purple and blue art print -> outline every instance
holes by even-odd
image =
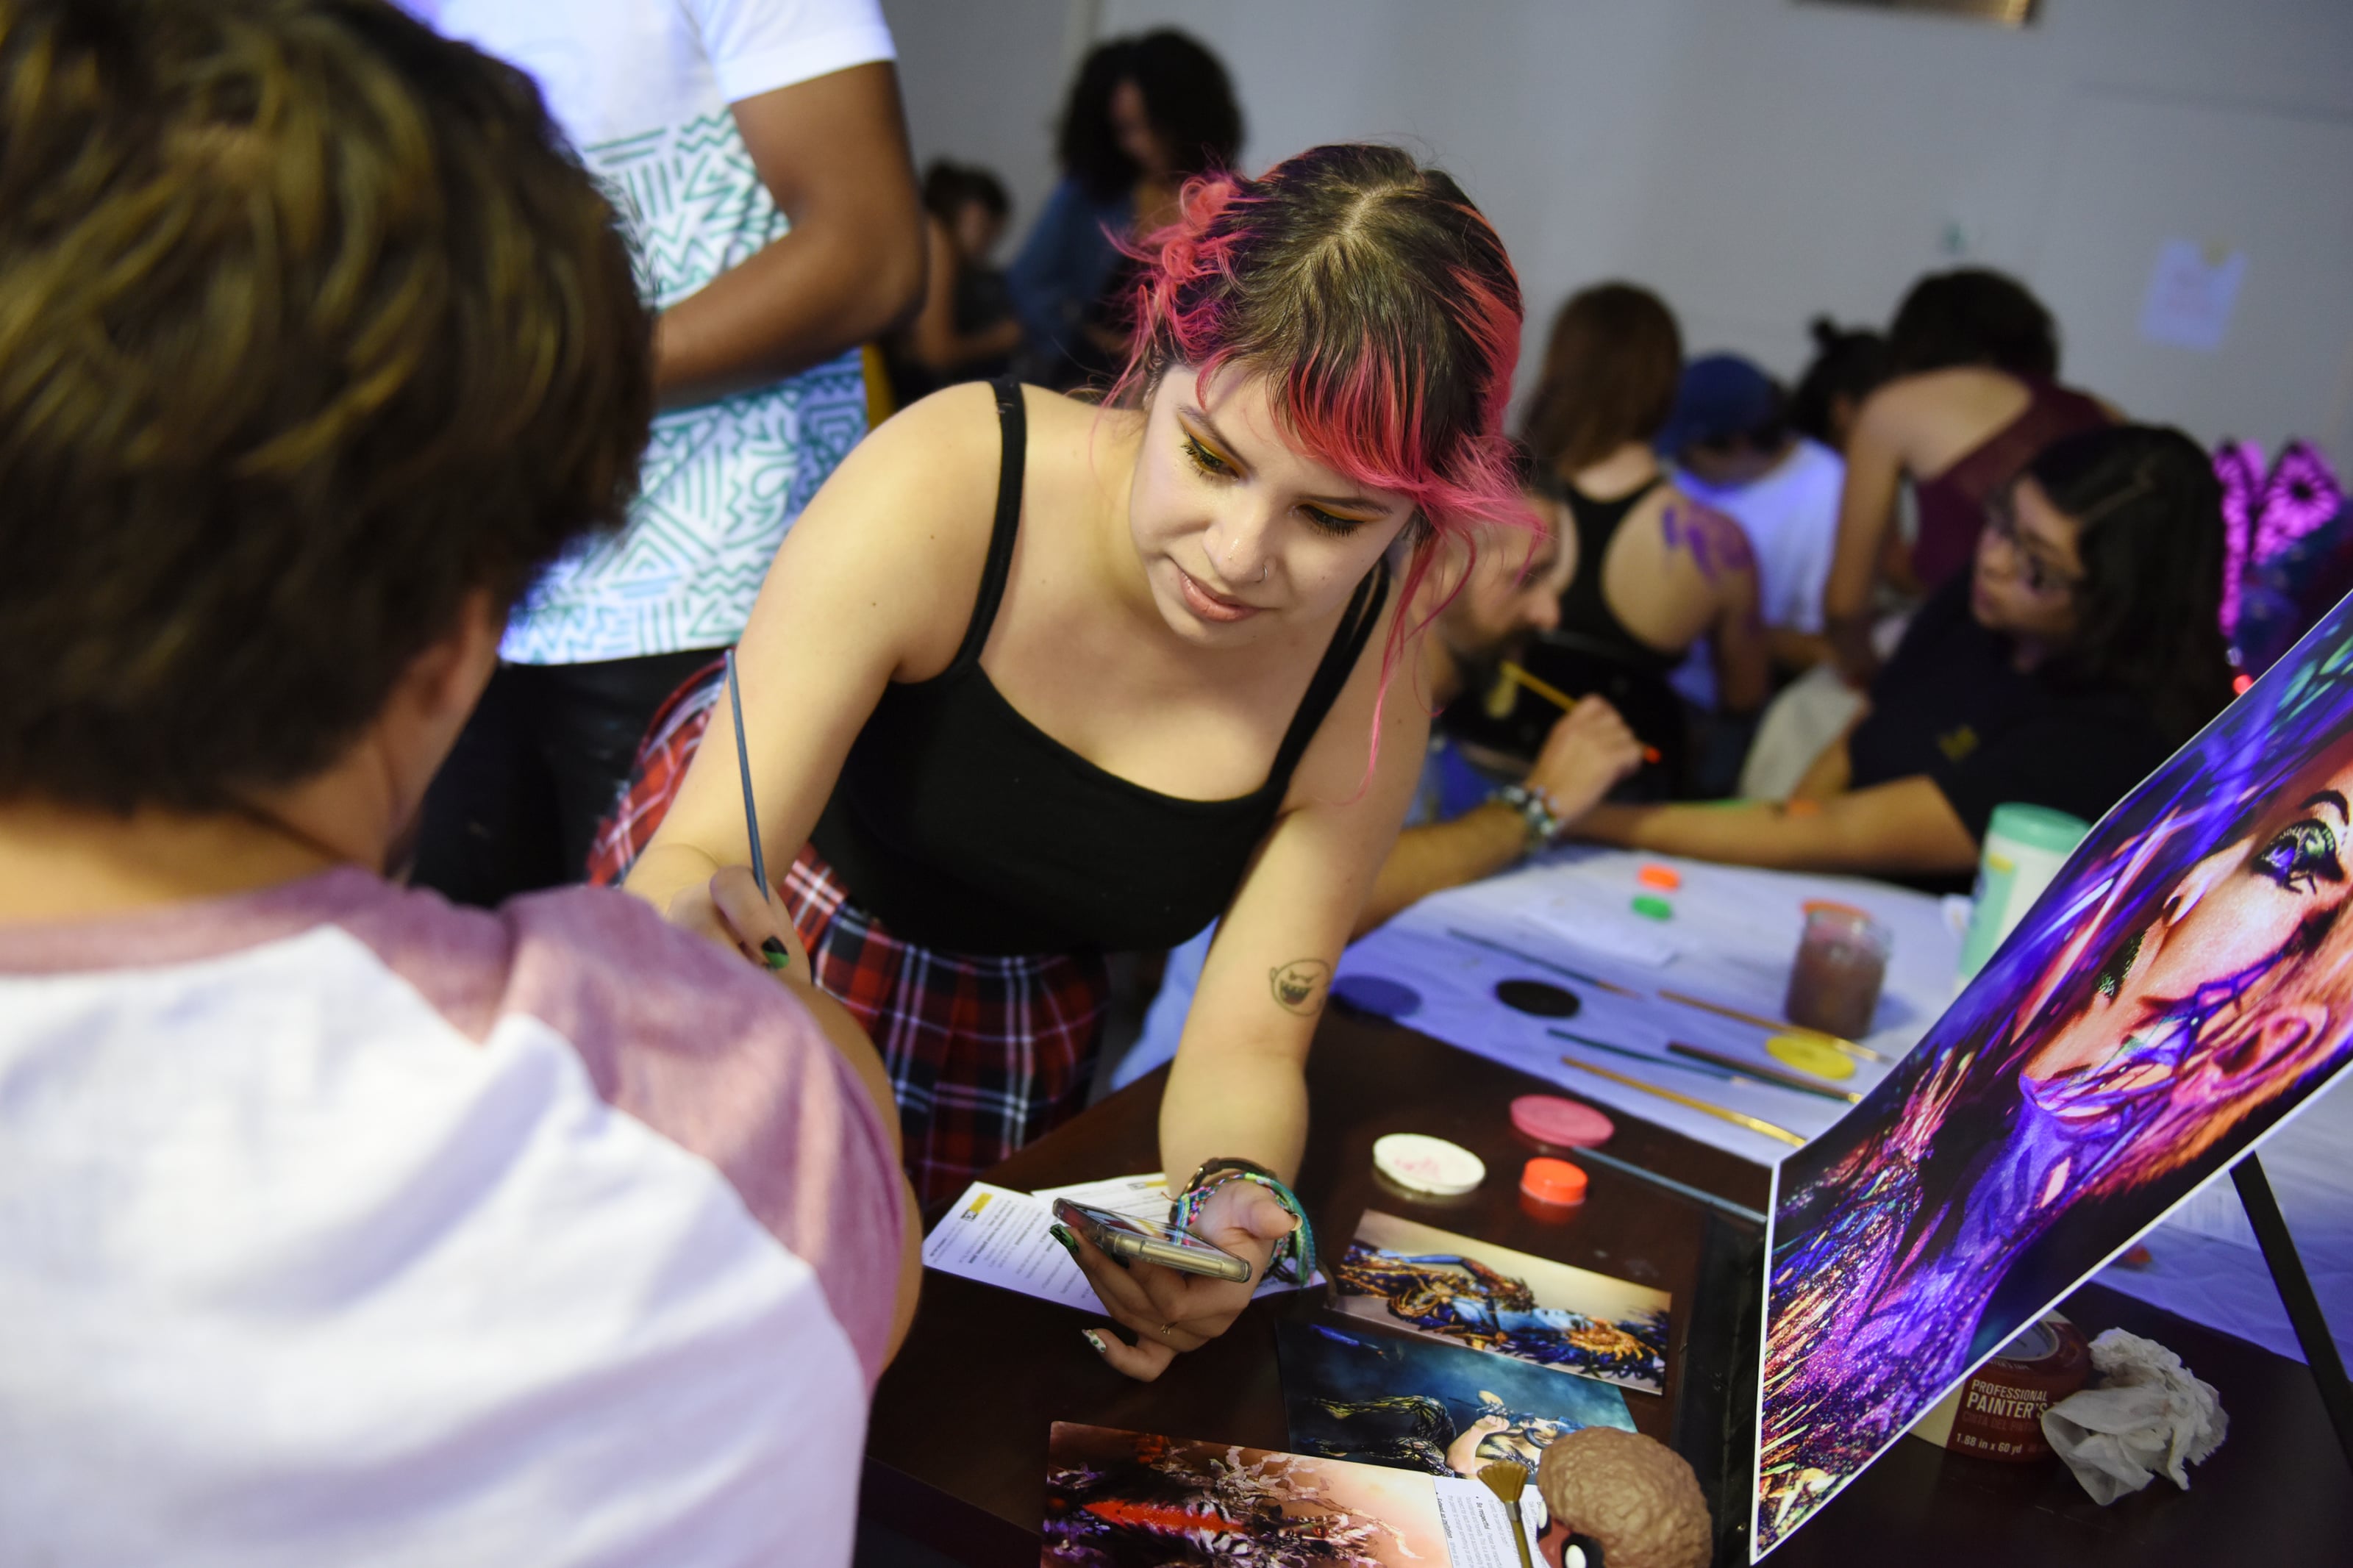
[[[2101,822],[1978,977],[1862,1104],[1778,1167],[1773,1212],[1752,1552],[1761,1558],[1973,1370],[2313,1095],[2353,1051],[2353,600],[2349,600]]]

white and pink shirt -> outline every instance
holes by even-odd
[[[81,1565],[843,1563],[849,1561],[868,1401],[885,1352],[906,1225],[900,1177],[881,1118],[849,1066],[776,983],[615,891],[572,889],[474,912],[347,868],[255,894],[105,921],[0,931],[0,1562]]]

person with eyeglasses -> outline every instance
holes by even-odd
[[[1740,865],[1894,876],[1935,889],[1965,889],[1995,805],[2024,801],[2095,820],[2230,701],[2233,677],[2219,621],[2223,549],[2220,489],[2202,447],[2178,429],[2116,425],[2070,436],[2047,447],[1989,504],[1972,569],[1928,599],[1872,686],[1864,713],[1817,759],[1788,803],[1722,806],[1597,805],[1568,828],[1571,837]]]

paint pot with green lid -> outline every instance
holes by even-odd
[[[2090,830],[2090,825],[2072,815],[2031,804],[2006,803],[1994,808],[1983,843],[1973,911],[1961,951],[1957,978],[1964,984],[1975,976],[2036,901]]]

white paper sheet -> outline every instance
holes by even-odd
[[[2220,247],[2203,247],[2189,239],[2174,238],[2162,243],[2147,284],[2139,322],[2140,335],[2148,342],[2211,353],[2218,352],[2224,343],[2246,268],[2245,254]]]
[[[926,1238],[922,1251],[925,1267],[1091,1312],[1102,1311],[1096,1294],[1065,1248],[1050,1234],[1053,1201],[1058,1197],[1134,1217],[1166,1223],[1169,1202],[1162,1174],[1147,1173],[1050,1188],[1027,1194],[975,1181]],[[1277,1294],[1303,1287],[1269,1278],[1261,1280],[1255,1295]],[[1325,1279],[1319,1268],[1306,1283],[1318,1286]]]
[[[1432,1477],[1451,1568],[1518,1568],[1520,1559],[1509,1515],[1501,1500],[1480,1480],[1451,1476]],[[1532,1486],[1524,1495],[1533,1497]]]

